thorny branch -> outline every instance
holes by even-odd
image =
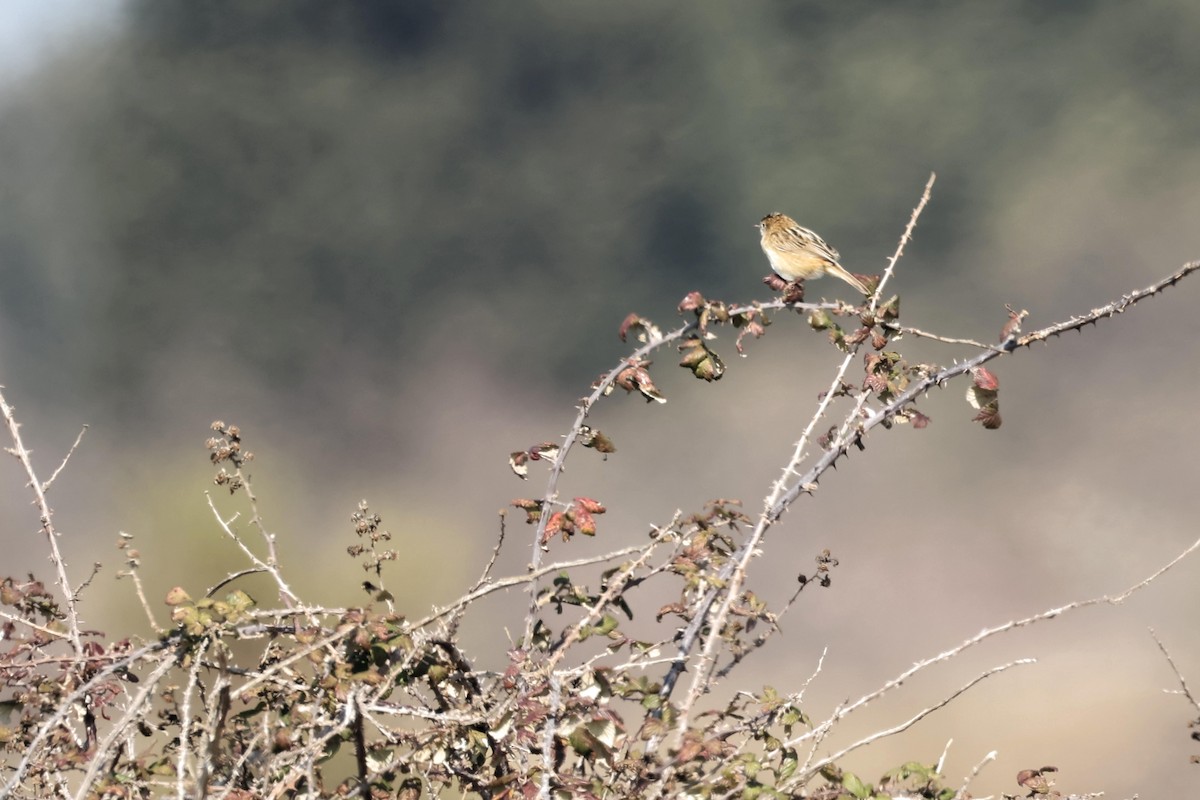
[[[998,345],[990,346],[971,340],[947,339],[912,328],[889,326],[894,330],[955,343],[967,343],[984,351],[971,359],[938,370],[920,379],[879,408],[868,408],[870,394],[862,392],[824,454],[804,472],[798,471],[817,422],[826,412],[835,389],[841,385],[857,348],[851,348],[796,446],[793,456],[772,488],[763,513],[753,533],[718,574],[716,580],[693,611],[693,617],[679,639],[679,651],[659,691],[664,703],[671,696],[678,676],[689,661],[701,631],[708,630],[688,695],[682,702],[675,721],[676,747],[689,726],[689,713],[697,698],[711,687],[715,667],[715,653],[723,631],[724,622],[739,595],[746,569],[765,533],[802,494],[814,494],[819,478],[854,446],[863,446],[864,435],[879,425],[888,424],[901,411],[925,393],[996,358],[1070,330],[1076,330],[1121,313],[1143,299],[1157,295],[1200,267],[1200,262],[1190,262],[1168,277],[1104,306],[1022,336],[1012,332]],[[930,196],[934,179],[932,175],[871,301],[870,309],[877,309],[883,286],[887,283]],[[583,401],[572,433],[565,438],[568,446],[580,429],[589,409],[618,375],[626,361],[607,374],[590,397]],[[643,346],[630,357],[630,363],[695,330],[693,322]],[[545,497],[547,504],[555,498],[557,482],[567,451],[565,446],[556,456]],[[547,514],[543,514],[534,549],[538,549]],[[531,630],[536,602],[531,602],[531,611],[527,621],[527,632]]]
[[[1200,268],[1194,261],[1166,278],[1098,309],[1023,335],[1011,331],[996,345],[935,335],[877,317],[886,312],[883,293],[931,196],[932,175],[869,302],[857,310],[843,303],[757,303],[725,309],[719,322],[701,316],[665,334],[647,329],[647,340],[602,377],[585,399],[550,463],[526,571],[512,577],[491,576],[504,540],[504,526],[479,579],[459,598],[416,619],[359,608],[325,608],[303,604],[284,579],[273,534],[267,531],[239,461],[231,481],[249,497],[252,524],[264,536],[266,556],[257,556],[210,498],[209,505],[223,531],[243,551],[251,567],[230,574],[187,611],[196,614],[230,601],[216,597],[228,584],[257,571],[272,575],[286,609],[249,609],[173,631],[136,651],[128,642],[106,653],[80,629],[70,584],[45,495],[81,441],[82,433],[48,481],[38,482],[11,409],[0,394],[0,405],[15,446],[9,450],[26,468],[66,604],[66,633],[56,617],[0,611],[0,623],[29,641],[22,669],[71,665],[56,706],[27,727],[23,757],[8,772],[0,798],[46,771],[51,759],[75,753],[72,778],[54,793],[82,798],[98,792],[118,764],[133,763],[135,733],[164,740],[162,772],[143,771],[140,786],[182,797],[209,792],[241,799],[240,780],[269,796],[324,792],[320,764],[344,741],[353,747],[355,772],[338,795],[417,797],[391,782],[396,774],[418,775],[417,787],[434,796],[459,789],[485,798],[555,794],[588,796],[607,771],[612,796],[677,796],[688,786],[730,798],[749,786],[745,773],[730,780],[728,753],[750,760],[784,707],[799,709],[805,688],[822,670],[825,655],[801,690],[785,698],[741,692],[715,724],[697,725],[697,700],[728,672],[717,667],[724,651],[732,669],[746,649],[722,651],[748,605],[747,574],[770,529],[801,496],[815,494],[820,477],[879,425],[888,425],[927,392],[1000,356],[1119,314]],[[546,527],[557,505],[562,468],[596,403],[629,367],[667,344],[710,335],[705,326],[772,308],[855,315],[890,335],[913,335],[980,349],[969,360],[925,372],[892,396],[846,388],[860,344],[846,339],[846,354],[756,516],[697,517],[656,530],[652,541],[595,556],[544,564]],[[950,659],[985,639],[1091,605],[1122,602],[1200,547],[1199,540],[1172,561],[1121,594],[1076,602],[988,629],[908,669],[815,725],[805,717],[769,734],[779,749],[810,748],[785,774],[773,765],[776,792],[799,789],[851,751],[911,727],[988,677],[1028,659],[992,668],[901,723],[865,736],[829,755],[817,755],[835,725],[922,670]],[[458,621],[478,600],[519,586],[528,592],[525,630],[504,673],[475,666],[456,637]],[[683,600],[659,611],[686,619],[681,631],[635,642],[616,629],[615,612],[639,586],[666,573],[686,576]],[[598,591],[571,582],[567,570],[632,557],[605,570]],[[818,424],[848,394],[847,413],[809,460]],[[228,641],[264,640],[260,662],[248,665],[232,658]],[[620,699],[645,712],[644,727],[635,736],[609,703]],[[540,617],[553,602],[572,605],[572,620],[552,630]],[[65,639],[74,646],[75,656],[52,657],[43,649]],[[148,734],[149,708],[163,706],[162,722]],[[682,701],[670,702],[688,669],[692,674]],[[541,591],[550,573],[564,594]],[[720,552],[695,543],[707,537],[720,542]],[[241,446],[235,428],[218,428]],[[773,626],[777,616],[751,617]],[[100,736],[97,711],[107,726]]]
[[[558,486],[568,455],[577,441],[594,406],[611,388],[618,377],[631,363],[635,363],[662,347],[680,340],[699,329],[699,322],[693,320],[664,335],[650,337],[645,344],[623,359],[598,381],[589,395],[582,399],[577,409],[577,414],[568,433],[563,436],[563,443],[550,466],[546,489],[543,494],[542,503],[543,512],[534,531],[529,572],[534,573],[539,569],[542,556],[541,545],[550,516],[549,511],[558,498]],[[757,303],[731,308],[729,314],[738,314],[769,309],[792,308],[798,310],[840,310],[844,306],[839,303],[785,303],[782,299],[767,303]],[[529,642],[537,619],[537,596],[540,584],[535,580],[529,586],[529,609],[526,615],[524,641]]]
[[[769,508],[765,516],[767,525],[775,523],[800,495],[815,493],[819,478],[853,447],[863,434],[895,417],[898,412],[931,389],[1001,356],[1071,330],[1079,330],[1088,325],[1124,312],[1138,302],[1158,294],[1200,268],[1200,261],[1187,263],[1174,273],[1141,290],[1129,294],[1114,302],[1020,337],[1013,336],[1003,342],[1000,349],[983,352],[968,360],[940,370],[916,382],[886,405],[874,411],[852,430],[839,436],[825,453],[805,472],[797,473],[785,468],[785,475],[796,475],[791,484]],[[752,553],[755,541],[752,537],[739,553],[742,563],[748,563],[747,555]],[[688,633],[704,624],[711,625],[714,631],[720,627],[698,614]],[[686,658],[694,638],[689,640],[686,633],[680,648],[680,656]],[[718,595],[718,589],[711,592],[713,600]],[[795,458],[788,466],[796,464]]]
[[[850,753],[881,739],[903,732],[934,712],[943,708],[981,682],[994,675],[1007,670],[1013,667],[1036,663],[1036,659],[1019,659],[1008,663],[986,670],[953,692],[947,695],[932,705],[921,710],[906,720],[892,727],[874,732],[845,747],[833,754],[815,762],[807,761],[792,779],[781,784],[784,789],[803,785],[812,779],[823,768],[840,760]]]
[[[46,492],[61,469],[55,470],[54,476],[43,484],[37,475],[32,464],[31,453],[24,444],[20,432],[20,427],[15,418],[14,410],[5,399],[0,385],[0,410],[6,422],[13,444],[7,451],[19,460],[29,479],[28,486],[33,490],[35,503],[39,510],[41,529],[46,536],[52,562],[57,574],[57,581],[67,607],[67,621],[69,634],[74,650],[78,655],[83,649],[77,607],[77,592],[72,588],[66,572],[66,563],[58,544],[58,533],[52,522],[53,512],[46,498]],[[64,465],[83,436],[82,432],[64,459]]]
[[[707,625],[709,632],[704,643],[699,666],[695,672],[686,698],[682,703],[675,730],[676,741],[686,731],[692,706],[710,684],[715,665],[715,651],[731,606],[740,593],[748,564],[771,525],[778,519],[782,512],[775,509],[781,504],[788,478],[794,475],[803,458],[816,426],[826,413],[857,353],[856,345],[844,357],[828,390],[824,393],[816,411],[804,430],[779,478],[775,481],[765,502],[766,510],[760,517],[753,531],[721,575],[729,585],[711,590],[682,639],[676,661],[664,682],[660,697],[664,702],[671,696],[677,679],[686,664],[702,627]],[[891,277],[906,245],[910,241],[918,219],[929,201],[935,176],[931,175],[891,258],[870,304],[872,311],[876,308],[881,291]],[[715,613],[710,616],[709,610],[719,595],[724,597]],[[850,415],[838,440],[845,440],[845,430],[854,415]],[[867,395],[863,394],[858,401],[859,407],[865,402]]]
[[[1170,653],[1153,628],[1151,628],[1150,632],[1160,650],[1163,654],[1181,686],[1177,693],[1181,693],[1199,713],[1200,711],[1200,703],[1190,689],[1183,674],[1179,669]]]

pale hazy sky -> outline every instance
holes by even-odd
[[[1,0],[0,5],[0,85],[6,85],[25,76],[43,60],[63,48],[69,47],[80,37],[109,28],[115,24],[123,0]]]

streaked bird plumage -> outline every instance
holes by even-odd
[[[786,215],[776,212],[765,216],[758,225],[761,232],[761,247],[768,258],[773,271],[782,278],[791,282],[803,281],[829,274],[841,279],[865,295],[870,294],[868,288],[857,278],[840,265],[838,252],[812,231],[802,226]]]

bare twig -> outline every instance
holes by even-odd
[[[70,634],[59,631],[43,626],[23,617],[10,614],[4,611],[0,611],[0,619],[6,620],[12,623],[26,626],[54,640],[70,640]],[[56,658],[55,663],[61,661]]]
[[[624,358],[597,382],[588,396],[582,399],[577,409],[577,414],[568,433],[563,436],[563,442],[550,466],[547,485],[542,498],[542,513],[534,533],[531,551],[530,574],[538,570],[542,557],[542,542],[553,504],[558,500],[558,486],[568,455],[575,444],[593,407],[611,388],[619,375],[633,363],[645,358],[656,350],[680,339],[698,329],[698,322],[693,320],[664,335],[653,336],[643,345]],[[781,308],[839,310],[845,306],[840,303],[784,303],[781,299],[770,303],[756,303],[729,309],[730,315],[771,308]],[[535,579],[528,588],[529,602],[523,639],[526,643],[530,640],[537,617],[537,602],[538,584]]]
[[[231,700],[236,700],[247,695],[260,684],[268,681],[275,675],[312,654],[354,634],[355,630],[353,626],[345,626],[328,634],[320,639],[293,652],[286,658],[272,664],[271,668],[263,671],[253,678],[240,686],[231,693]]]
[[[567,631],[563,635],[559,642],[553,647],[546,662],[546,669],[553,670],[565,655],[569,648],[580,639],[584,630],[597,622],[615,598],[623,594],[628,584],[635,574],[650,558],[660,541],[656,540],[645,547],[643,552],[635,560],[624,566],[619,573],[610,577],[608,586],[584,616]]]
[[[360,710],[360,697],[356,691],[348,700],[354,707],[355,712],[351,724],[351,732],[354,745],[354,753],[355,763],[358,780],[358,793],[361,800],[372,800],[373,792],[370,783],[370,772],[368,764],[368,755],[363,716]]]
[[[910,242],[918,220],[930,199],[933,186],[936,180],[936,173],[931,173],[924,188],[921,198],[911,214],[910,219],[893,254],[890,258],[878,286],[873,294],[869,308],[872,312],[877,309],[879,300],[883,295],[883,289],[893,276],[896,265],[902,256],[906,245]]]
[[[209,693],[205,704],[208,718],[198,750],[202,757],[198,759],[196,783],[196,797],[208,797],[213,770],[220,761],[221,752],[227,720],[230,712],[230,683],[227,665],[229,654],[225,648],[219,648],[217,655],[219,666],[215,683]]]
[[[1032,344],[1066,332],[1080,330],[1087,325],[1121,314],[1140,301],[1157,295],[1166,289],[1173,286],[1188,275],[1200,269],[1200,261],[1193,261],[1185,264],[1178,270],[1170,275],[1140,290],[1134,291],[1118,300],[1095,309],[1085,314],[1073,317],[1068,320],[1048,326],[1016,339],[1018,347],[1026,347]]]
[[[496,543],[492,551],[491,555],[480,576],[468,593],[476,590],[487,582],[500,554],[506,535],[506,512],[502,508],[498,513],[498,521],[499,529]]]
[[[552,673],[549,678],[549,692],[546,703],[546,718],[543,724],[542,747],[544,766],[537,796],[539,800],[548,800],[552,789],[552,779],[555,772],[555,734],[561,709],[561,687],[559,677]]]
[[[973,768],[970,774],[966,777],[955,795],[955,800],[961,800],[968,797],[967,792],[970,785],[986,765],[996,759],[998,754],[993,750],[984,756]]]
[[[0,798],[7,797],[21,782],[34,757],[42,754],[42,747],[53,731],[65,723],[67,716],[74,714],[85,696],[94,690],[97,685],[128,669],[142,659],[153,653],[166,648],[167,644],[159,642],[142,648],[99,670],[67,697],[63,698],[55,712],[44,721],[26,748],[26,754],[0,792]],[[145,687],[125,705],[128,710],[99,745],[81,784],[77,797],[85,796],[100,769],[104,767],[105,762],[101,754],[108,752],[112,744],[123,732],[136,715],[144,710],[142,706],[146,699],[157,688],[157,682],[174,665],[174,657],[166,656],[161,659],[153,672],[144,681]]]
[[[259,574],[269,572],[268,568],[260,567],[251,567],[230,574],[216,583],[205,592],[205,597],[212,597],[223,587],[243,577],[255,574]]]
[[[828,647],[824,647],[812,674],[801,684],[800,689],[787,697],[783,703],[776,705],[752,717],[743,720],[739,719],[736,724],[720,726],[712,733],[715,738],[726,739],[733,735],[751,730],[760,725],[774,714],[781,707],[786,706],[799,707],[808,688],[823,670],[824,661],[828,653]]]
[[[67,610],[67,622],[70,640],[76,653],[80,653],[83,648],[80,632],[76,595],[71,586],[66,571],[66,562],[58,546],[58,533],[52,522],[53,512],[48,503],[45,492],[46,485],[39,480],[32,465],[31,452],[25,447],[20,434],[20,424],[16,421],[14,410],[7,402],[3,394],[4,387],[0,385],[0,414],[4,416],[14,447],[5,449],[17,458],[29,478],[28,486],[34,491],[34,503],[39,508],[41,529],[46,537],[50,552],[50,557],[57,575],[56,581],[62,593]]]
[[[42,492],[48,491],[55,480],[66,466],[70,458],[74,454],[89,426],[85,424],[82,427],[75,441],[65,456],[60,464],[42,486]]]
[[[1122,313],[1138,302],[1160,293],[1200,267],[1200,260],[1186,264],[1173,274],[1143,289],[1124,296],[1120,300],[1020,337],[1011,337],[1002,343],[999,350],[991,350],[981,353],[970,359],[937,371],[912,383],[908,388],[858,424],[853,438],[840,437],[830,445],[830,449],[804,473],[788,472],[798,476],[788,489],[770,509],[768,516],[774,520],[779,518],[795,500],[804,494],[814,492],[818,478],[844,456],[855,442],[861,442],[863,434],[878,426],[889,422],[905,407],[930,390],[964,374],[994,359],[1068,331],[1081,329],[1086,326]]]
[[[127,570],[116,573],[117,580],[127,576],[133,580],[137,597],[151,628],[159,635],[163,634],[164,630],[157,622],[151,607],[146,596],[144,586],[140,576],[140,558],[134,549],[130,547],[134,535],[122,531],[118,533],[121,540],[119,548],[125,552]]]
[[[926,338],[948,344],[960,344],[972,346],[984,350],[1003,352],[1003,348],[998,345],[982,343],[972,339],[947,337],[927,332],[916,328],[889,322],[882,324],[884,328],[906,335],[910,335],[922,338]]]
[[[252,524],[256,526],[268,541],[269,549],[268,557],[265,561],[252,551],[233,529],[231,524],[238,518],[236,514],[228,520],[224,519],[216,508],[210,493],[205,492],[207,502],[220,527],[259,571],[267,573],[274,579],[282,597],[289,606],[297,605],[300,601],[284,579],[278,565],[275,550],[273,536],[266,533],[261,526],[257,511],[253,512]]]
[[[825,767],[836,762],[848,754],[883,738],[897,734],[907,730],[930,714],[944,707],[982,681],[994,675],[1016,666],[1036,663],[1036,659],[1019,659],[1003,665],[996,666],[982,673],[933,705],[923,709],[905,721],[893,727],[875,732],[857,741],[834,754],[811,764],[807,763],[789,780],[782,783],[780,787],[785,791],[804,784]]]
[[[1198,712],[1200,712],[1200,704],[1190,690],[1183,675],[1176,664],[1166,647],[1153,628],[1150,628],[1150,633],[1172,669],[1181,687],[1180,691]]]
[[[943,772],[946,759],[948,757],[949,751],[953,743],[953,737],[947,741],[947,742],[943,749],[943,751],[935,765],[934,771],[940,774]]]
[[[660,696],[665,701],[673,691],[675,683],[690,655],[695,638],[704,625],[708,630],[687,694],[681,703],[674,730],[677,745],[690,724],[691,709],[699,697],[710,686],[715,667],[715,652],[731,608],[740,595],[749,562],[756,552],[767,531],[779,518],[788,505],[783,500],[790,492],[787,487],[804,458],[816,426],[827,412],[857,353],[856,345],[844,357],[813,415],[795,446],[791,457],[767,497],[764,510],[752,532],[721,576],[728,581],[724,587],[711,590],[680,643],[678,659],[664,680]],[[870,310],[875,310],[884,287],[891,277],[906,245],[910,241],[918,219],[929,201],[936,175],[931,175],[870,302]],[[793,486],[811,491],[816,479],[815,475],[810,481],[799,481]],[[850,445],[844,433],[839,436],[843,450]],[[719,596],[721,601],[709,619],[711,605]],[[864,393],[858,400],[860,408],[867,398]],[[843,432],[848,426],[855,415],[848,417]]]
[[[442,608],[412,623],[409,627],[414,630],[423,628],[486,595],[520,585],[534,582],[543,576],[561,570],[612,560],[653,547],[653,543],[631,546],[607,553],[564,562],[557,562],[522,575],[493,580],[461,597]]]
[[[628,367],[629,362],[642,358],[667,342],[681,337],[696,326],[696,322],[690,322],[660,339],[652,339],[614,367],[600,380],[589,395],[581,401],[574,421],[551,465],[546,489],[543,495],[542,512],[534,532],[530,570],[531,575],[539,570],[543,550],[541,546],[546,526],[551,516],[551,508],[558,495],[558,483],[567,457],[575,443],[592,407],[613,383],[621,372]],[[535,578],[528,588],[529,604],[525,622],[525,629],[522,642],[529,643],[537,617],[538,582]]]
[[[1088,607],[1102,604],[1119,605],[1135,593],[1148,586],[1181,561],[1200,548],[1200,538],[1158,570],[1118,594],[1100,596],[1049,609],[1022,619],[1010,621],[981,631],[958,645],[930,658],[917,662],[891,680],[852,703],[840,706],[827,720],[815,729],[787,742],[787,746],[794,746],[821,736],[836,723],[848,715],[901,685],[919,672],[935,664],[944,662],[956,657],[966,650],[992,637],[1058,617],[1066,613]]]
[[[109,752],[118,739],[126,735],[130,726],[134,724],[144,713],[154,692],[161,690],[160,681],[175,665],[174,657],[165,657],[145,680],[145,685],[129,701],[126,706],[127,710],[111,728],[103,741],[97,745],[96,753],[88,764],[88,769],[81,780],[79,789],[75,796],[75,800],[83,800],[88,797],[100,771],[106,764],[105,754]]]
[[[176,767],[176,797],[180,800],[186,800],[188,795],[187,791],[188,759],[192,752],[191,741],[191,725],[192,721],[191,704],[199,679],[199,673],[202,667],[202,659],[212,641],[206,639],[200,643],[194,655],[195,657],[188,671],[187,684],[183,691],[182,703],[180,711],[180,733]],[[202,797],[203,793],[197,795]]]

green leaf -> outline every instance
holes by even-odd
[[[798,766],[798,757],[795,749],[787,748],[785,751],[779,767],[777,773],[780,782],[785,781],[793,775]]]
[[[855,774],[846,771],[842,776],[842,787],[854,797],[860,800],[866,800],[873,795],[873,791],[871,787],[863,782]]]

